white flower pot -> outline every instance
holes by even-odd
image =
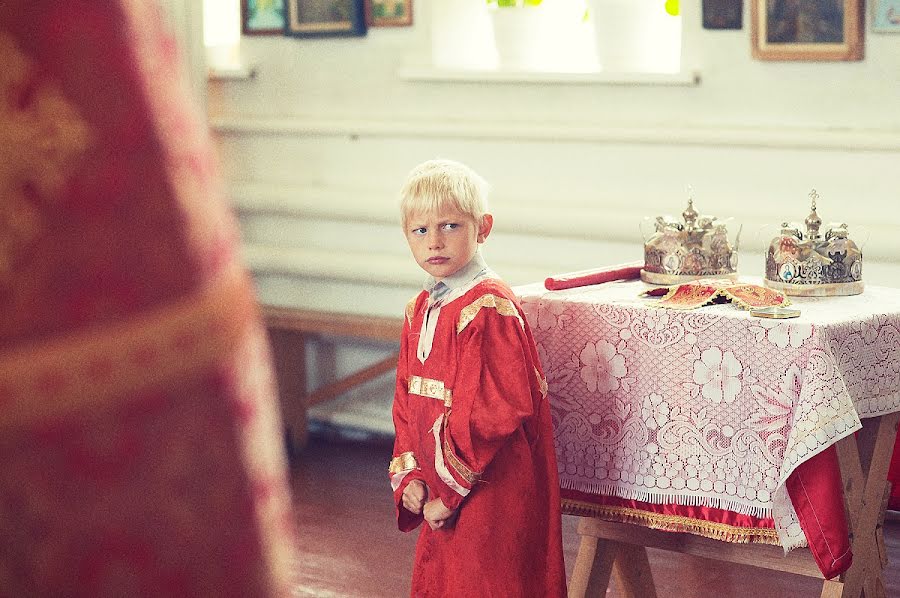
[[[543,6],[524,6],[522,7],[494,7],[491,13],[496,50],[501,68],[512,70],[537,70],[541,68],[547,48],[547,32],[544,23],[546,11]]]
[[[677,72],[680,68],[681,36],[681,19],[666,13],[665,0],[591,0],[590,7],[596,30],[596,41],[597,57],[603,70],[627,72],[647,72],[652,73]]]
[[[583,18],[584,4],[578,0],[548,0],[537,6],[503,7],[492,7],[490,12],[493,24],[494,40],[501,68],[508,70],[563,72],[590,70],[594,68],[590,37],[591,30]]]

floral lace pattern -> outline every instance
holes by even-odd
[[[655,309],[652,300],[638,297],[646,287],[640,280],[550,292],[537,285],[516,288],[532,328],[549,385],[561,482],[563,488],[649,502],[707,506],[775,520],[780,542],[787,550],[807,543],[783,483],[798,465],[861,427],[859,419],[900,410],[900,291],[870,286],[860,297],[795,298],[803,317],[791,320],[762,320],[728,303],[685,312]]]

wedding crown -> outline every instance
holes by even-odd
[[[671,285],[696,279],[722,277],[735,278],[737,266],[737,247],[740,234],[739,230],[733,246],[729,240],[726,225],[714,217],[698,214],[693,207],[693,199],[689,197],[687,208],[682,214],[682,221],[660,216],[655,218],[655,232],[644,243],[644,266],[641,272],[641,279],[647,283]]]
[[[830,296],[859,294],[863,291],[862,272],[862,253],[854,241],[849,238],[846,224],[834,224],[821,235],[822,222],[816,211],[817,192],[813,189],[810,193],[811,211],[805,220],[805,231],[801,231],[799,224],[783,222],[780,234],[771,241],[766,256],[765,284],[788,295],[803,296]]]

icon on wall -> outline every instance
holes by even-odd
[[[702,4],[703,26],[706,29],[728,29],[737,30],[742,29],[743,0],[703,0]]]
[[[290,36],[301,37],[357,36],[366,35],[366,25],[364,11],[363,0],[287,0],[288,6],[285,33]]]
[[[752,53],[755,59],[777,61],[841,61],[862,60],[863,53],[862,0],[751,0]]]
[[[408,26],[412,25],[412,0],[367,0],[365,5],[367,25],[373,27],[385,27]]]
[[[284,0],[241,0],[242,31],[243,35],[269,35],[274,34],[283,35],[285,26],[285,7]]]
[[[889,33],[887,32],[900,33],[900,0],[873,0],[872,9],[872,30],[877,32]]]

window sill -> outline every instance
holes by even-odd
[[[572,73],[524,71],[480,70],[450,69],[426,66],[402,67],[397,74],[402,80],[416,82],[522,83],[584,84],[605,85],[698,86],[702,80],[698,71],[684,71],[674,74],[626,72],[594,72]]]
[[[207,79],[211,81],[220,80],[249,80],[255,78],[256,74],[256,67],[250,66],[239,65],[237,66],[222,67],[210,66],[208,69]]]

